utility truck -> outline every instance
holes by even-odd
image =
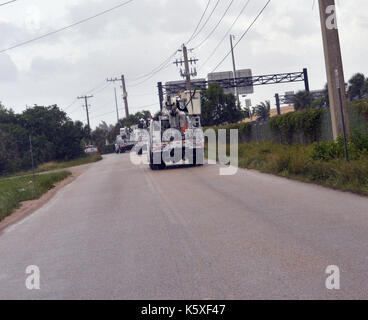
[[[149,131],[148,148],[149,165],[152,170],[159,170],[170,164],[189,164],[193,166],[198,165],[203,165],[204,161],[204,137],[200,119],[201,113],[201,91],[189,91],[179,92],[179,96],[172,96],[167,93],[163,103],[163,109],[158,120],[150,119]]]
[[[132,128],[124,127],[120,129],[120,134],[116,137],[115,146],[115,152],[118,153],[123,153],[132,149],[136,143],[136,141],[134,141],[133,130]]]

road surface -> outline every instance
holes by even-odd
[[[240,169],[235,176],[219,176],[218,165],[192,168],[177,168],[160,171],[150,171],[146,165],[135,166],[130,163],[129,154],[119,155],[114,154],[91,166],[71,184],[60,190],[52,200],[26,219],[8,228],[0,236],[0,299],[251,299],[339,299],[368,298],[368,198]],[[340,267],[340,290],[326,290],[325,282],[328,275],[324,272],[329,264]],[[25,269],[30,265],[37,265],[40,271],[40,290],[27,290]]]

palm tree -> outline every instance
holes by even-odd
[[[353,75],[351,79],[349,80],[348,95],[350,99],[358,98],[362,98],[365,92],[366,86],[366,80],[364,74],[360,73],[356,73],[358,74]]]
[[[266,102],[262,102],[255,107],[254,109],[254,113],[259,119],[266,120],[270,117],[270,111],[271,107],[270,105],[270,101],[264,101]]]
[[[306,109],[310,108],[313,101],[313,97],[311,93],[307,91],[302,91],[304,90],[297,92],[294,96],[292,100],[296,111],[299,110]]]
[[[250,108],[248,107],[244,107],[246,108],[242,109],[243,111],[244,117],[247,118],[251,118],[252,112]]]

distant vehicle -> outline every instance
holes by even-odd
[[[117,154],[120,153],[124,153],[125,151],[125,145],[124,141],[121,136],[122,135],[118,135],[116,138],[115,143],[115,151]]]
[[[115,144],[115,152],[118,153],[124,153],[131,150],[137,142],[134,139],[133,133],[133,129],[126,127],[120,129],[120,134],[116,137]]]
[[[144,151],[145,153],[147,150],[147,146],[149,138],[148,132],[147,129],[147,121],[142,118],[142,119],[139,120],[139,122],[138,126],[131,127],[133,128],[132,138],[135,142],[135,145],[133,150],[135,151],[137,155],[142,155]]]
[[[98,148],[92,145],[90,145],[85,148],[85,153],[88,154],[96,153],[98,152]]]

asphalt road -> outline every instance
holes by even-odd
[[[52,200],[26,219],[7,229],[0,237],[0,298],[23,299],[281,299],[339,299],[368,298],[368,198],[240,169],[235,176],[219,176],[218,165],[192,168],[177,168],[160,171],[150,171],[146,165],[134,166],[130,163],[128,154],[120,155],[113,154],[93,165],[72,183],[60,191]],[[25,284],[26,277],[25,270],[28,265],[37,265],[40,270],[41,290],[27,290]],[[325,285],[327,265],[336,265],[340,268],[341,288],[335,291],[327,290]]]

